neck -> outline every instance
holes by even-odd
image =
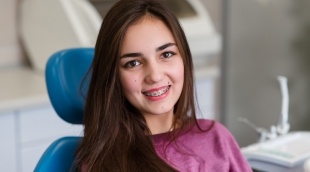
[[[173,118],[173,114],[158,114],[154,115],[145,115],[145,117],[148,127],[150,130],[152,135],[157,134],[164,133],[170,131],[172,128]]]

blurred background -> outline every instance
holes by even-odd
[[[272,125],[277,125],[279,121],[281,113],[281,104],[282,98],[279,84],[276,77],[280,75],[288,77],[288,86],[290,98],[289,107],[289,121],[292,130],[310,130],[309,87],[309,83],[310,31],[309,27],[310,17],[309,12],[310,2],[306,0],[286,1],[288,0],[252,0],[248,1],[236,0],[224,2],[224,24],[223,28],[224,32],[224,46],[222,60],[221,91],[220,112],[221,120],[233,133],[242,147],[254,142],[258,136],[254,130],[240,122],[237,118],[242,117],[246,118],[254,124],[267,129]]]

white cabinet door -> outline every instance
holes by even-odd
[[[44,106],[42,107],[38,107],[31,109],[22,110],[18,115],[19,119],[19,128],[18,132],[20,136],[20,154],[21,162],[20,164],[22,172],[32,172],[34,169],[39,159],[48,146],[54,141],[59,138],[66,136],[82,136],[82,125],[73,125],[66,122],[59,117],[51,106]]]
[[[38,143],[40,144],[35,144],[32,146],[21,147],[20,157],[21,161],[21,166],[20,164],[21,170],[19,171],[24,172],[33,172],[39,160],[44,152],[50,145],[54,140],[51,140],[47,141]]]
[[[199,111],[197,108],[197,116],[198,118],[211,119],[215,119],[216,117],[215,103],[216,101],[216,78],[210,77],[204,77],[206,78],[201,78],[197,80],[196,81],[196,91],[197,99],[199,107]]]
[[[1,171],[13,172],[17,171],[16,166],[17,166],[16,157],[16,144],[15,125],[14,114],[12,113],[0,113],[0,167]]]
[[[21,140],[20,140],[22,145],[29,144],[37,143],[46,139],[56,139],[65,135],[80,135],[82,131],[81,125],[73,125],[64,121],[59,117],[51,106],[45,106],[41,107],[37,107],[32,109],[26,109],[21,111],[19,115],[19,124]]]

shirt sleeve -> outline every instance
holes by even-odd
[[[233,136],[228,129],[221,124],[219,123],[217,123],[220,131],[222,142],[223,149],[225,149],[226,154],[229,160],[229,165],[230,167],[229,172],[251,172],[253,171],[250,166],[248,162],[242,153],[238,144]]]

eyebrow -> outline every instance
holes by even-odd
[[[157,48],[156,49],[157,52],[165,49],[166,48],[171,46],[175,46],[177,44],[173,43],[168,43],[166,44],[165,44]]]
[[[175,46],[177,44],[173,43],[167,43],[163,45],[158,47],[159,48],[154,49],[157,51],[155,52],[161,51],[171,46]],[[123,54],[120,58],[133,57],[137,57],[142,56],[142,53],[125,53],[127,54]]]

